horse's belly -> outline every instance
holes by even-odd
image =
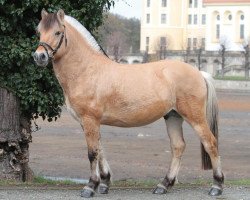
[[[169,104],[158,103],[152,105],[142,106],[136,108],[130,107],[126,107],[119,110],[111,109],[104,113],[101,122],[101,124],[123,127],[134,127],[141,126],[152,123],[162,117],[166,114],[171,110],[171,106],[169,106]]]

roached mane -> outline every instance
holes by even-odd
[[[79,32],[82,36],[88,43],[91,47],[97,51],[103,52],[102,51],[99,45],[95,39],[87,29],[79,22],[74,18],[70,16],[65,15],[67,16],[65,16],[65,21],[67,22]]]

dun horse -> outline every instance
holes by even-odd
[[[214,182],[209,194],[215,196],[222,194],[224,179],[218,154],[218,146],[216,136],[218,131],[217,122],[217,104],[215,90],[212,84],[212,78],[193,67],[183,62],[167,60],[145,64],[137,64],[130,66],[119,64],[106,57],[100,47],[89,32],[75,19],[65,15],[63,9],[55,13],[47,13],[44,9],[41,14],[42,18],[37,28],[40,35],[40,43],[33,57],[38,66],[46,66],[51,59],[55,74],[63,90],[67,108],[76,120],[81,124],[85,134],[88,148],[88,156],[90,163],[91,175],[88,183],[81,192],[81,197],[92,197],[98,188],[101,194],[108,193],[111,175],[109,166],[106,160],[101,145],[100,124],[123,127],[133,127],[145,125],[164,117],[172,149],[172,158],[168,172],[163,181],[159,183],[153,191],[154,194],[164,194],[174,183],[179,170],[181,157],[185,148],[185,142],[183,138],[182,124],[184,120],[190,124],[198,135],[203,146],[203,169],[213,169],[213,176]]]

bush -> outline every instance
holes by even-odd
[[[28,119],[33,119],[40,116],[49,121],[55,119],[60,115],[63,98],[62,91],[53,73],[53,70],[51,66],[43,69],[36,66],[31,55],[33,51],[37,48],[38,38],[35,34],[35,29],[39,22],[41,17],[41,11],[44,7],[48,12],[54,12],[61,8],[65,11],[65,13],[74,17],[80,21],[90,32],[94,30],[100,25],[102,24],[102,13],[106,11],[114,4],[114,0],[64,0],[60,1],[52,0],[0,0],[0,45],[1,49],[0,58],[0,86],[9,88],[17,94],[21,102],[21,111],[23,116]]]

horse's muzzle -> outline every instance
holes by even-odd
[[[48,65],[49,61],[49,58],[47,54],[42,52],[40,53],[36,52],[33,54],[33,58],[37,65],[40,66],[44,67]]]

